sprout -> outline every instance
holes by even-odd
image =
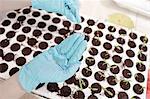
[[[99,37],[94,36],[94,39],[99,40]]]
[[[102,64],[105,65],[110,66],[108,62],[107,64],[106,60],[104,60],[105,63]]]
[[[89,87],[89,89],[91,89],[93,91],[97,91],[99,89],[97,88],[93,88]]]
[[[108,52],[107,54],[106,52],[105,57],[109,56]]]
[[[87,67],[85,69],[87,70],[86,73],[89,71],[93,71]]]
[[[131,33],[131,36],[133,36],[133,33]]]
[[[103,87],[101,88],[111,96],[114,96],[112,95],[114,94],[105,88]]]
[[[123,39],[120,40],[123,41]]]
[[[142,56],[142,52],[141,49],[138,53],[138,56],[139,54],[141,58]]]
[[[114,69],[118,67],[117,65],[112,66],[114,67],[109,67],[113,69]]]
[[[109,35],[110,38],[111,36],[111,34],[107,34]]]
[[[118,49],[121,50],[121,49],[119,45],[114,47]],[[121,40],[122,40],[122,39],[121,38]]]
[[[86,85],[84,81],[80,78],[79,81],[79,86],[82,91],[83,89],[83,84],[85,86]]]
[[[122,34],[120,35],[125,36],[127,34]]]
[[[145,36],[143,40],[145,45],[146,41],[147,43],[148,38]]]
[[[142,45],[141,48],[144,48],[145,46],[146,45]]]
[[[142,88],[138,91],[141,91],[145,89],[146,88],[142,86]]]
[[[93,52],[93,50],[91,48],[87,51],[91,52],[89,51]]]
[[[115,79],[113,79],[113,81],[118,82],[120,81],[115,77]]]
[[[131,75],[131,73],[126,73],[129,75]]]
[[[86,59],[91,62],[92,61],[94,61],[94,59],[90,59],[89,57],[87,58]]]
[[[140,62],[135,63],[138,64],[139,64],[141,69],[142,66],[143,64],[140,60]]]
[[[101,72],[99,70],[98,74],[102,77],[105,77],[105,75]]]
[[[137,75],[136,73],[134,76],[135,78],[139,76]]]
[[[132,97],[131,99],[137,99],[133,97]]]
[[[128,80],[123,80],[124,83],[126,83],[126,86],[128,84],[130,80],[126,81]]]

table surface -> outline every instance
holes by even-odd
[[[150,27],[150,17],[143,16],[139,14],[132,12],[123,8],[118,7],[116,3],[115,3],[111,0],[80,0],[80,13],[82,13],[87,16],[94,18],[100,19],[101,20],[105,20],[110,14],[117,13],[122,13],[130,17],[133,21],[135,25],[135,30],[136,30],[142,33],[149,33]],[[6,13],[6,12],[19,8],[26,7],[24,6],[28,6],[32,5],[30,3],[31,0],[0,0],[0,19],[1,21],[4,17]],[[23,99],[33,99],[33,96],[26,95],[24,98],[20,98]],[[0,79],[0,83],[2,82]],[[37,99],[41,99],[43,98],[39,98]]]

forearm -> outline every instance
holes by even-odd
[[[4,81],[4,82],[0,84],[0,99],[18,99],[23,95],[26,93],[21,87],[18,81],[18,73],[15,74],[15,75],[6,81]]]

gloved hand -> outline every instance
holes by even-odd
[[[79,13],[79,4],[78,0],[32,0],[32,7],[34,8],[46,10],[46,11],[59,13],[65,16],[72,21],[76,23],[79,23],[81,21]]]
[[[80,33],[75,33],[60,43],[61,44],[54,46],[56,47],[49,48],[49,50],[45,51],[37,56],[31,61],[27,64],[25,64],[19,72],[19,81],[21,85],[27,92],[31,92],[32,90],[36,88],[39,83],[58,82],[62,82],[73,76],[79,67],[80,65],[80,61],[79,61],[82,55],[86,48],[87,43],[88,42],[84,40],[84,35]]]

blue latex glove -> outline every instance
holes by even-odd
[[[32,90],[36,88],[39,83],[58,82],[62,82],[68,79],[73,76],[79,67],[80,65],[80,61],[79,61],[82,55],[85,50],[87,45],[87,41],[84,40],[84,35],[80,33],[75,33],[60,43],[61,44],[54,46],[56,47],[49,48],[49,50],[45,51],[44,52],[40,54],[27,64],[25,64],[19,72],[19,81],[22,86],[27,92],[31,92]]]
[[[79,4],[78,0],[32,0],[32,7],[34,8],[46,10],[46,11],[59,13],[65,16],[72,21],[76,23],[82,22],[81,21],[79,13]]]

